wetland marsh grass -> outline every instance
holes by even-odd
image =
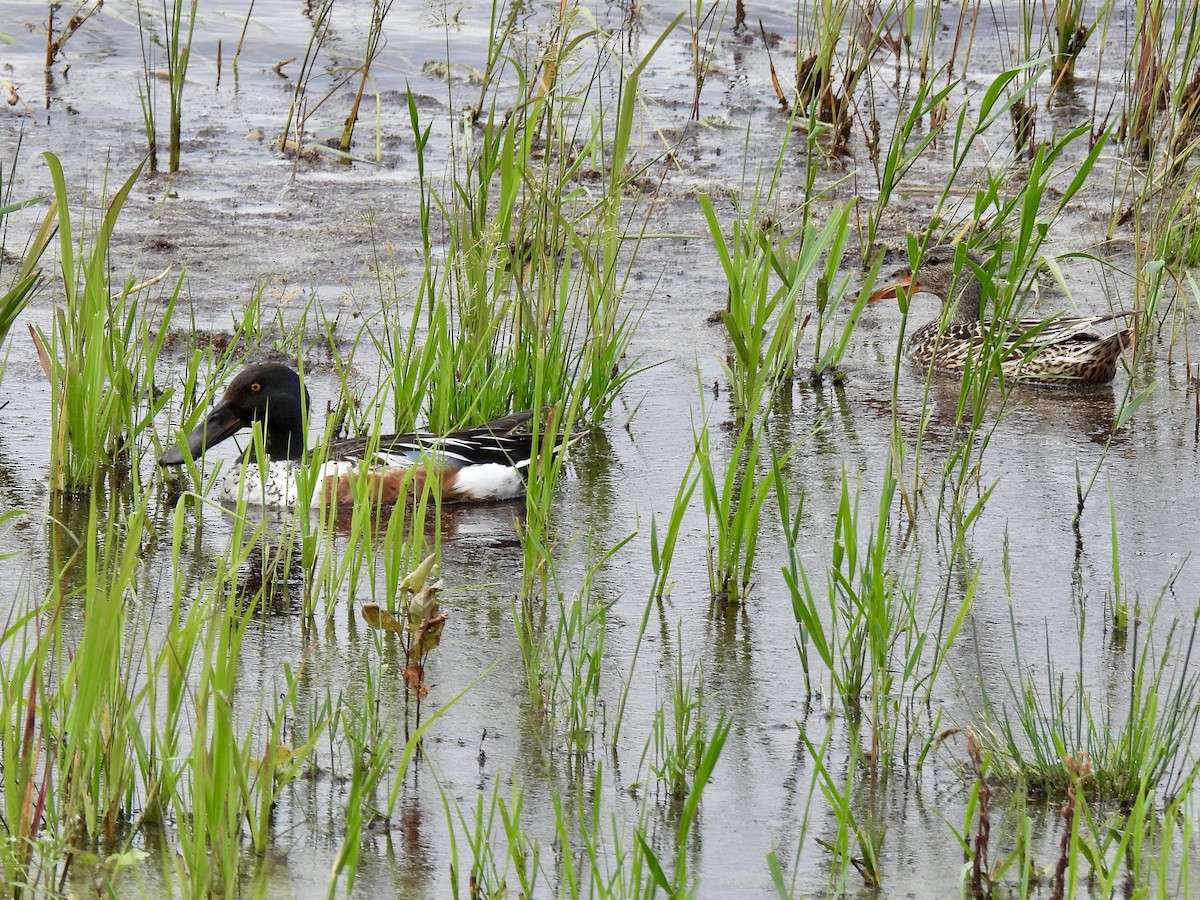
[[[595,752],[596,742],[603,739],[600,686],[606,629],[603,606],[581,593],[567,605],[560,597],[557,624],[546,624],[544,614],[532,619],[529,610],[516,613],[516,619],[532,629],[522,643],[537,641],[540,667],[527,664],[528,673],[542,672],[542,681],[530,681],[533,706],[547,716],[568,749],[564,773],[550,773],[556,851],[549,865],[541,843],[529,834],[521,819],[525,793],[515,781],[507,799],[499,793],[500,778],[491,792],[480,791],[471,806],[453,800],[440,789],[451,832],[451,887],[458,897],[464,868],[458,835],[461,831],[469,856],[469,883],[472,896],[505,894],[514,876],[522,890],[530,890],[542,879],[568,897],[681,895],[695,890],[698,882],[689,867],[693,828],[699,816],[701,798],[714,773],[733,724],[729,715],[709,711],[699,662],[685,677],[682,645],[677,640],[676,668],[669,680],[669,700],[660,699],[638,766],[638,778],[631,790],[639,799],[633,821],[605,818],[599,798],[604,796],[608,757]],[[670,831],[670,839],[654,837],[654,821]]]
[[[1179,791],[1187,792],[1194,777],[1195,701],[1190,664],[1192,639],[1169,628],[1167,648],[1148,653],[1154,613],[1123,613],[1114,512],[1114,636],[1124,634],[1118,622],[1138,621],[1147,635],[1135,638],[1126,692],[1130,716],[1124,725],[1111,717],[1114,703],[1095,701],[1083,686],[1084,629],[1080,626],[1080,668],[1074,686],[1051,674],[1044,686],[1023,675],[1009,681],[1010,701],[998,701],[979,670],[986,711],[973,736],[976,781],[967,818],[978,822],[973,841],[968,824],[958,836],[972,865],[964,871],[964,888],[982,896],[1002,884],[1027,892],[1037,880],[1032,822],[1014,808],[1004,816],[988,810],[984,776],[1018,796],[1068,796],[1064,833],[1054,879],[1056,897],[1078,891],[1085,871],[1105,884],[1180,884],[1188,878],[1157,862],[1179,852],[1179,844],[1159,856],[1133,850],[1143,839],[1178,841],[1174,817]],[[1080,126],[1037,146],[1028,164],[1026,188],[1016,191],[993,176],[976,192],[974,220],[985,220],[1010,256],[986,281],[994,322],[1016,321],[1025,311],[1037,271],[1045,266],[1065,288],[1058,262],[1042,250],[1052,224],[1091,177],[1105,142]],[[1013,388],[1000,379],[998,351],[985,340],[978,359],[964,372],[953,417],[954,430],[941,479],[933,479],[942,494],[937,508],[949,512],[950,532],[957,547],[981,515],[997,485],[981,483],[984,457]],[[995,856],[988,867],[988,822],[999,822],[1016,840],[1016,848]],[[1062,155],[1087,138],[1091,143],[1064,186],[1052,189]],[[1127,422],[1149,395],[1131,386],[1112,430]],[[957,634],[976,584],[977,569],[950,635]],[[1094,800],[1123,811],[1097,817]],[[967,147],[974,139],[960,120],[957,138]],[[1019,672],[1023,666],[1014,619],[1013,644]],[[925,425],[917,428],[916,454],[921,455]],[[923,251],[914,241],[909,244],[915,267]],[[1146,816],[1147,804],[1168,814]]]
[[[542,870],[540,844],[530,839],[523,827],[522,819],[524,792],[515,780],[507,797],[500,794],[500,782],[497,778],[490,793],[480,791],[471,807],[466,809],[449,796],[446,788],[439,783],[439,790],[450,831],[450,887],[454,897],[460,897],[462,865],[459,852],[459,828],[470,857],[470,865],[467,873],[469,896],[505,896],[509,891],[509,879],[516,878],[522,896],[534,896]]]
[[[799,358],[799,342],[805,329],[804,302],[811,289],[811,277],[824,256],[829,260],[824,276],[837,266],[848,235],[849,205],[834,209],[823,228],[810,221],[792,233],[784,234],[760,203],[769,204],[769,197],[760,200],[757,189],[746,211],[738,209],[727,239],[709,197],[701,195],[699,199],[729,288],[727,307],[719,314],[731,347],[729,358],[721,363],[733,395],[734,414],[738,421],[760,419],[771,406],[780,390],[790,389]],[[817,308],[818,321],[823,323],[825,309]],[[831,287],[826,281],[824,287],[826,301]]]
[[[567,41],[573,16],[552,25],[551,56],[542,60],[540,78],[526,72],[518,81],[523,88],[507,113],[499,104],[514,101],[501,92],[503,65],[487,69],[476,127],[469,125],[454,146],[455,175],[449,196],[431,195],[448,226],[450,264],[444,280],[428,272],[421,285],[439,285],[442,292],[427,307],[427,335],[448,334],[431,369],[440,388],[431,392],[427,402],[430,423],[443,429],[467,421],[484,420],[512,408],[548,409],[546,417],[533,421],[534,441],[541,448],[531,466],[524,521],[520,533],[525,553],[522,595],[530,598],[546,581],[544,575],[554,544],[550,503],[563,466],[566,443],[554,452],[560,434],[570,434],[578,421],[599,422],[638,367],[626,354],[638,319],[624,307],[624,286],[640,241],[634,213],[626,209],[628,187],[650,164],[631,169],[629,158],[634,112],[640,100],[640,74],[680,18],[673,20],[637,64],[624,73],[614,106],[602,93],[594,101],[586,92],[593,87],[570,60],[571,45],[592,36],[589,31]],[[581,182],[582,166],[596,159],[606,173],[596,197]],[[585,102],[597,102],[596,115],[589,114]],[[413,133],[422,133],[413,112]]]
[[[997,758],[1032,789],[1049,792],[1062,791],[1068,782],[1060,761],[1074,752],[1086,752],[1090,760],[1089,793],[1127,805],[1140,795],[1172,798],[1194,781],[1198,763],[1190,748],[1200,722],[1200,680],[1191,664],[1197,636],[1196,622],[1168,621],[1165,636],[1157,636],[1159,605],[1136,610],[1127,643],[1128,659],[1122,661],[1127,667],[1111,698],[1098,696],[1084,684],[1080,671],[1055,673],[1052,665],[1047,672],[1047,683],[1039,690],[1030,674],[1007,679],[1008,698],[998,698],[985,690],[985,739]]]
[[[1052,51],[1050,71],[1053,85],[1057,86],[1074,79],[1076,65],[1100,19],[1086,24],[1084,3],[1080,0],[1057,0],[1048,14],[1049,20],[1046,24]],[[1101,9],[1099,17],[1107,16],[1107,10]],[[1044,15],[1048,13],[1043,6]]]
[[[744,601],[751,588],[760,514],[773,486],[764,473],[763,441],[776,400],[793,386],[800,350],[800,341],[812,313],[803,314],[812,276],[824,256],[826,262],[816,288],[815,314],[818,319],[814,374],[836,363],[853,327],[853,316],[840,339],[821,356],[821,334],[833,314],[828,303],[830,285],[849,232],[850,205],[835,207],[824,227],[818,227],[805,206],[800,229],[785,234],[765,212],[779,174],[778,167],[768,187],[755,186],[748,211],[737,210],[728,239],[708,195],[698,198],[729,289],[726,309],[719,314],[730,346],[728,357],[719,360],[731,392],[734,439],[724,468],[715,460],[708,418],[696,430],[694,456],[709,530],[706,560],[711,593],[714,600],[735,605]],[[686,476],[675,503],[686,502]],[[842,281],[833,290],[839,294],[848,282]],[[866,299],[863,294],[856,308],[860,312]]]
[[[237,883],[244,836],[265,849],[271,808],[311,746],[286,747],[279,727],[295,700],[294,681],[272,708],[273,725],[263,730],[263,718],[238,724],[226,699],[234,693],[240,646],[257,607],[232,601],[239,555],[229,560],[195,598],[184,598],[185,578],[174,581],[166,636],[154,627],[155,612],[137,602],[147,578],[142,557],[152,537],[147,528],[147,496],[96,492],[83,501],[86,514],[78,530],[61,534],[62,545],[75,551],[58,555],[48,601],[13,621],[4,635],[6,651],[5,731],[2,736],[8,809],[4,861],[7,883],[52,889],[60,868],[78,857],[84,863],[97,852],[128,855],[138,832],[172,818],[178,829],[175,860],[179,882],[192,895]],[[182,505],[176,509],[172,555],[178,563],[185,531]],[[112,875],[139,856],[136,851]],[[44,615],[44,627],[33,626]]]
[[[312,152],[320,149],[320,143],[307,141],[308,120],[328,99],[336,87],[324,96],[313,100],[310,95],[314,79],[318,77],[321,50],[328,35],[335,0],[320,0],[312,9],[310,34],[299,71],[294,80],[293,93],[279,141],[281,153],[299,155],[303,152]],[[282,69],[284,62],[280,62],[276,68]]]
[[[230,352],[191,352],[170,400],[150,391],[162,338],[128,288],[114,300],[108,276],[113,227],[133,178],[101,214],[90,246],[74,238],[61,168],[53,168],[56,197],[13,282],[23,302],[38,283],[37,262],[58,224],[66,310],[41,337],[58,411],[51,592],[31,595],[0,632],[5,882],[53,892],[81,864],[110,892],[158,834],[165,880],[187,896],[267,889],[264,858],[285,841],[276,814],[290,790],[320,781],[339,785],[332,824],[306,822],[318,841],[334,846],[328,893],[360,891],[366,844],[394,818],[412,766],[434,774],[449,835],[450,891],[456,896],[679,896],[704,892],[705,858],[726,826],[703,800],[729,744],[744,746],[742,710],[723,706],[726,673],[708,677],[704,652],[684,647],[688,599],[673,596],[671,578],[707,568],[709,595],[735,603],[740,622],[777,628],[751,600],[783,596],[807,697],[795,737],[803,763],[785,789],[804,795],[792,872],[765,846],[760,867],[782,898],[813,890],[801,857],[819,831],[829,892],[886,891],[897,840],[888,838],[887,781],[914,784],[945,741],[942,706],[985,562],[966,551],[996,487],[984,465],[1010,386],[996,381],[998,348],[988,346],[953,394],[949,449],[921,465],[937,392],[926,382],[919,414],[902,421],[894,369],[889,447],[878,487],[866,488],[866,464],[842,461],[827,519],[812,519],[794,466],[808,447],[783,448],[800,359],[811,345],[815,383],[853,346],[888,208],[923,156],[943,140],[953,169],[934,211],[938,233],[981,222],[965,243],[999,245],[1009,262],[985,262],[999,321],[1021,313],[1056,219],[1095,173],[1106,144],[1079,125],[1038,144],[1018,165],[982,137],[1032,93],[1040,67],[1006,71],[943,127],[933,121],[961,85],[927,66],[941,9],[931,5],[916,61],[921,81],[876,172],[879,199],[858,239],[872,269],[845,321],[838,310],[858,207],[806,195],[792,231],[775,208],[780,172],[726,223],[710,194],[698,192],[699,222],[729,287],[722,371],[735,422],[727,437],[712,417],[699,424],[668,515],[650,520],[649,587],[636,638],[628,639],[610,573],[628,562],[635,534],[590,523],[573,531],[551,505],[568,465],[557,438],[603,421],[642,368],[633,339],[643,313],[625,298],[635,259],[650,230],[654,177],[668,156],[637,147],[634,126],[648,64],[676,23],[640,59],[603,84],[602,63],[619,45],[564,2],[528,65],[511,48],[517,25],[494,6],[487,61],[470,121],[455,120],[451,172],[440,192],[425,178],[431,125],[407,96],[416,157],[422,265],[410,295],[393,252],[380,241],[374,253],[377,293],[347,347],[315,306],[289,324],[264,314],[261,285],[235,326]],[[481,768],[477,792],[421,754],[423,734],[464,695],[435,694],[440,638],[457,628],[438,596],[445,512],[428,489],[405,510],[368,503],[279,520],[204,500],[213,479],[191,460],[180,501],[165,511],[143,487],[131,449],[168,401],[192,424],[241,353],[267,347],[303,364],[315,345],[327,345],[337,398],[322,435],[451,428],[523,407],[545,410],[523,515],[514,515],[523,571],[511,605],[525,706],[537,723],[520,737],[545,755],[546,767]],[[1169,895],[1191,889],[1197,690],[1188,625],[1163,626],[1127,595],[1113,507],[1110,668],[1128,675],[1102,699],[1086,690],[1082,627],[1079,672],[1036,683],[1022,672],[999,690],[979,678],[988,703],[967,742],[962,831],[948,826],[947,845],[964,854],[963,891],[1036,891],[1047,835],[1062,834],[1052,891],[1109,895],[1133,883]],[[843,28],[819,35],[797,78],[813,141],[827,130],[844,150],[882,28],[847,5],[821,6]],[[345,80],[314,101],[333,3],[313,7],[312,39],[285,127],[285,151],[304,146],[308,120]],[[308,636],[261,684],[246,688],[247,643],[293,616]],[[724,38],[722,9],[692,10],[693,114]],[[654,677],[637,655],[656,612],[662,679],[644,722],[627,718],[626,700]],[[905,532],[932,506],[942,569],[931,579]],[[315,658],[346,635],[346,689],[331,688]],[[1061,827],[1034,823],[1027,809],[1040,794],[1067,800]],[[763,566],[758,540],[775,504],[783,565]],[[378,45],[368,44],[352,112],[341,128],[345,154]],[[166,517],[172,538],[166,573],[154,568],[154,523]],[[620,730],[643,739],[634,778],[623,778]],[[691,507],[704,505],[707,566],[693,551]],[[116,461],[130,471],[108,495],[96,471]],[[954,205],[976,152],[986,160],[963,205]],[[913,6],[895,11],[906,43],[913,36]],[[382,376],[376,392],[358,385],[371,366]],[[88,387],[89,407],[66,393],[74,382]],[[261,429],[250,436],[251,457],[263,461]],[[807,700],[829,716],[822,737]],[[411,847],[429,838],[414,824]]]
[[[714,458],[708,422],[702,425],[695,441],[702,497],[709,528],[706,555],[709,587],[712,599],[720,603],[736,605],[743,602],[751,590],[758,539],[759,517],[770,492],[771,482],[760,472],[764,431],[759,422],[747,419],[740,424],[723,470]]]
[[[1013,881],[1025,891],[1038,879],[1033,823],[1022,807],[1041,798],[1065,796],[1062,831],[1053,874],[1054,896],[1077,895],[1085,881],[1102,897],[1116,890],[1155,893],[1164,896],[1191,896],[1197,874],[1192,854],[1193,830],[1186,810],[1194,807],[1198,764],[1194,750],[1200,681],[1191,662],[1196,640],[1196,621],[1171,620],[1163,638],[1156,637],[1162,597],[1148,609],[1135,611],[1130,639],[1114,637],[1114,662],[1127,667],[1124,676],[1097,690],[1084,683],[1085,628],[1079,626],[1079,669],[1055,674],[1052,655],[1044,687],[1025,671],[1013,629],[1018,675],[1005,677],[1007,697],[998,697],[979,670],[983,701],[977,732],[970,733],[979,774],[967,816],[980,819],[979,837],[971,849],[961,833],[968,854],[987,869],[986,795],[982,783],[984,765],[1018,801],[1001,820],[1015,838],[1015,849],[1000,855],[987,873],[976,872],[975,881],[991,889]]]
[[[43,284],[40,262],[53,239],[58,219],[57,198],[51,203],[39,227],[29,238],[20,259],[16,274],[10,279],[5,272],[5,256],[0,253],[0,275],[6,276],[0,286],[0,343],[6,340],[17,318]],[[5,179],[4,167],[0,165],[0,244],[7,244],[10,235],[9,217],[20,211],[44,202],[44,198],[13,199],[14,184],[11,178]],[[11,174],[19,158],[19,148],[15,153],[9,170]]]
[[[788,558],[783,571],[798,632],[796,643],[808,697],[838,707],[856,735],[864,713],[870,730],[864,755],[882,770],[924,760],[937,730],[936,721],[922,739],[912,729],[932,700],[935,683],[970,609],[974,588],[974,576],[957,609],[950,607],[950,590],[939,590],[936,601],[926,610],[921,609],[917,579],[894,555],[892,522],[898,483],[890,467],[885,475],[874,524],[862,521],[859,491],[851,492],[849,476],[843,475],[824,596],[813,587],[797,547],[803,507],[792,500],[781,465],[777,463],[772,474]]]
[[[170,172],[178,172],[180,167],[182,144],[183,97],[187,76],[199,0],[171,0],[170,6],[164,4],[164,45],[168,76],[169,122],[168,166]]]
[[[50,481],[53,491],[78,492],[93,488],[104,467],[130,467],[133,457],[133,445],[164,405],[166,398],[154,390],[154,371],[179,290],[178,284],[159,318],[157,333],[152,331],[132,278],[114,292],[110,285],[110,244],[120,211],[142,168],[138,166],[116,193],[88,236],[82,233],[76,248],[65,176],[56,156],[46,153],[55,191],[61,281],[66,302],[56,310],[50,333],[31,328],[41,364],[51,384],[51,422],[52,438]]]
[[[367,34],[362,63],[359,70],[359,83],[353,99],[338,142],[338,148],[342,154],[349,154],[352,145],[354,130],[359,117],[362,102],[370,77],[371,68],[380,51],[383,37],[383,26],[395,0],[377,0],[371,6],[371,19]],[[375,156],[379,159],[379,148],[377,143]]]
[[[1139,2],[1133,7],[1135,19],[1124,90],[1121,95],[1121,118],[1114,130],[1133,158],[1115,187],[1110,235],[1116,235],[1131,221],[1134,229],[1137,270],[1145,272],[1165,264],[1177,280],[1199,260],[1195,190],[1198,175],[1193,164],[1197,147],[1196,128],[1200,113],[1200,11],[1190,5],[1168,8],[1154,2]],[[1146,296],[1139,287],[1138,300]]]
[[[546,63],[551,76],[521,81],[536,93],[517,103],[517,114],[500,114],[493,98],[478,128],[465,135],[451,190],[444,196],[422,186],[423,242],[430,248],[435,210],[449,226],[449,264],[439,271],[436,255],[427,252],[414,314],[406,320],[393,313],[400,291],[382,266],[379,283],[385,311],[366,322],[353,342],[380,350],[388,386],[353,413],[357,426],[377,435],[390,413],[397,428],[410,428],[420,414],[435,428],[449,428],[525,406],[549,409],[534,425],[543,451],[530,478],[525,515],[518,532],[525,550],[525,585],[517,598],[517,638],[525,651],[531,695],[575,753],[587,758],[602,734],[597,721],[607,608],[586,586],[569,598],[553,588],[559,544],[550,503],[565,459],[552,449],[577,421],[598,421],[636,369],[625,353],[638,318],[621,309],[622,290],[629,264],[628,214],[622,208],[629,183],[646,170],[627,166],[639,74],[650,54],[624,79],[611,136],[602,134],[591,119],[565,117],[577,108],[565,64]],[[368,585],[380,608],[368,614],[385,623],[384,608],[397,594],[396,575],[422,542],[424,514],[393,514],[384,524],[364,503],[348,514],[348,532],[335,532],[332,512],[299,526],[304,570],[306,616],[321,608],[328,619],[347,595],[353,599]],[[394,726],[334,714],[318,723],[360,749],[347,805],[347,834],[333,874],[352,886],[364,813],[393,764]],[[581,163],[599,157],[611,174],[599,199],[575,187]],[[471,840],[472,870],[484,882],[492,852],[480,837]],[[606,864],[597,857],[578,872],[559,873],[582,888]],[[512,853],[523,853],[515,814],[506,824]],[[410,115],[419,153],[426,130],[410,100]],[[574,838],[575,825],[563,810],[560,827]],[[436,504],[430,501],[435,552],[438,532]],[[548,616],[543,607],[552,592],[558,601]],[[367,689],[377,695],[380,677],[372,675]],[[691,821],[702,783],[692,791]],[[599,568],[624,542],[592,564]],[[418,693],[426,688],[422,677],[409,687]],[[536,140],[543,132],[553,138],[544,148]],[[389,394],[395,401],[389,414],[382,400]],[[600,125],[611,115],[602,107]],[[706,758],[714,766],[718,750]]]

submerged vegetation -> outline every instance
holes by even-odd
[[[1010,28],[983,27],[984,6],[804,4],[751,25],[741,4],[694,5],[670,20],[635,5],[459,10],[413,28],[414,9],[320,0],[289,26],[293,59],[265,59],[254,35],[272,10],[238,11],[230,89],[215,1],[176,0],[118,20],[85,3],[65,26],[50,8],[42,118],[29,81],[3,80],[12,121],[27,115],[49,147],[35,162],[14,140],[0,178],[0,337],[38,388],[34,448],[40,493],[2,476],[0,625],[0,871],[11,894],[272,895],[319,872],[328,894],[587,896],[903,893],[1036,896],[1200,894],[1195,822],[1200,710],[1192,559],[1145,560],[1189,548],[1196,395],[1196,111],[1200,106],[1200,9],[1137,3],[1128,22],[1110,5],[1018,3]],[[310,464],[335,437],[452,430],[530,408],[535,454],[523,501],[470,510],[444,502],[430,477],[394,509],[369,501],[369,478],[352,482],[356,503],[295,514],[209,499],[229,457],[214,452],[170,473],[152,460],[195,426],[244,358],[287,361],[311,392]],[[205,253],[265,254],[270,226],[188,255],[193,270],[143,277],[144,260],[191,245],[187,216],[205,210],[204,234],[258,215],[245,167],[225,175],[222,156],[249,152],[289,213],[303,190],[322,225],[310,291],[289,292],[264,259],[228,314],[203,295],[215,285]],[[959,379],[902,362],[922,301],[868,307],[876,278],[950,242],[981,257],[988,326]],[[1114,389],[1025,388],[1002,374],[1014,322],[1075,305],[1100,313],[1128,307],[1138,324]],[[104,74],[79,48],[99,23],[132,30],[128,132],[145,129],[147,157],[80,158],[54,120],[76,80]],[[184,123],[245,93],[277,104],[257,111],[273,128],[235,151]],[[1146,471],[1173,458],[1178,509],[1157,509]],[[169,90],[169,176],[157,174],[158,79]],[[445,57],[412,67],[406,31],[437,34]],[[262,426],[247,431],[246,468],[266,463]],[[487,41],[459,57],[465,14]],[[301,466],[298,506],[323,487]],[[1089,265],[1112,297],[1083,296]]]

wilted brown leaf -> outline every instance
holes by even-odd
[[[439,646],[441,636],[446,620],[446,615],[438,614],[431,618],[424,620],[414,634],[413,648],[410,652],[410,659],[421,660],[431,650]]]
[[[424,699],[427,695],[429,691],[429,687],[424,683],[423,676],[423,668],[418,664],[414,664],[406,667],[404,671],[404,678],[410,690],[414,692],[419,700]]]
[[[413,630],[417,630],[423,621],[438,615],[439,611],[437,596],[443,585],[442,581],[438,580],[433,584],[425,587],[421,590],[408,602],[408,619]]]
[[[403,623],[388,611],[383,609],[377,604],[364,604],[361,608],[363,617],[369,626],[378,630],[382,630],[397,634],[403,634],[404,628]]]

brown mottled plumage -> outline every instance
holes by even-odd
[[[1092,330],[1096,325],[1133,318],[1134,313],[1127,311],[1092,317],[1059,316],[1048,319],[1023,319],[1012,324],[1010,333],[1002,337],[1000,367],[1005,378],[1044,383],[1101,384],[1112,381],[1121,351],[1132,342],[1133,328],[1122,328],[1105,336]],[[955,249],[946,245],[926,252],[917,272],[901,271],[898,282],[874,294],[871,301],[895,296],[899,288],[932,293],[942,299],[942,317],[918,328],[909,339],[907,353],[918,364],[952,372],[963,372],[969,360],[979,360],[986,350],[987,328],[981,320],[983,286],[971,265],[965,263],[955,278]],[[968,255],[976,267],[979,262]]]

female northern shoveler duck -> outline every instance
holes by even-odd
[[[520,431],[533,417],[533,411],[522,411],[476,427],[440,434],[429,431],[383,436],[376,441],[349,439],[329,443],[313,494],[312,506],[353,504],[358,480],[369,478],[368,493],[377,503],[392,504],[419,494],[431,470],[435,470],[443,502],[488,502],[518,498],[524,494],[526,473],[534,450],[532,435]],[[308,394],[295,371],[281,364],[247,366],[234,379],[210,414],[185,440],[193,459],[256,421],[262,424],[267,466],[257,465],[251,445],[240,462],[224,475],[218,488],[219,499],[233,501],[241,494],[265,506],[287,507],[296,505],[298,493],[296,469],[304,457]],[[179,446],[171,448],[157,462],[164,466],[183,464],[185,458]],[[361,465],[366,454],[372,454],[369,467]]]
[[[1113,379],[1119,354],[1131,342],[1133,328],[1124,328],[1105,336],[1092,330],[1096,325],[1132,318],[1135,314],[1127,311],[1091,317],[1060,316],[1049,319],[1023,319],[1013,324],[1011,333],[1003,338],[1001,366],[1004,377],[1042,383],[1103,384]],[[900,288],[931,293],[942,299],[942,317],[915,330],[906,347],[910,358],[924,366],[954,372],[963,372],[969,359],[979,359],[985,349],[985,330],[981,318],[983,286],[974,269],[981,263],[971,253],[955,278],[955,247],[945,246],[928,250],[919,264],[918,271],[901,270],[898,282],[872,295],[871,301],[895,296]],[[952,307],[947,321],[946,307]]]

